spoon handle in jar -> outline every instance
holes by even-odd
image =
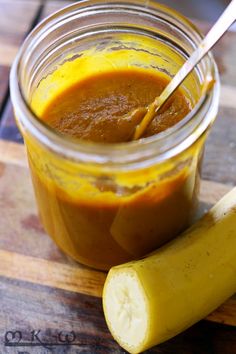
[[[136,128],[133,138],[135,140],[141,137],[147,127],[155,116],[157,112],[183,81],[199,62],[216,43],[236,19],[236,0],[232,0],[228,6],[206,36],[200,43],[196,50],[192,54],[169,83],[163,91],[160,96],[156,97],[153,103],[150,104],[146,114],[139,125]]]

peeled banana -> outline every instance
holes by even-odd
[[[139,353],[176,335],[208,315],[236,291],[236,187],[213,207],[206,215],[180,236],[174,240],[143,259],[114,267],[109,272],[105,284],[103,294],[103,308],[108,327],[116,340],[122,347],[130,353]]]

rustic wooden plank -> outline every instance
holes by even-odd
[[[236,316],[236,295],[234,295],[234,296],[222,305],[215,311],[207,317],[208,320],[219,323],[226,324],[234,326],[236,325],[236,320],[235,322]]]
[[[43,285],[70,291],[82,293],[86,295],[101,296],[101,292],[105,277],[104,273],[91,270],[68,259],[45,234],[37,216],[37,212],[36,208],[26,160],[24,147],[22,145],[0,141],[0,206],[1,210],[0,219],[0,275],[13,279],[17,279]],[[230,187],[225,185],[208,181],[203,181],[201,187],[201,213],[209,209],[209,207],[229,191]],[[236,316],[234,316],[236,308],[236,297],[233,298],[214,314],[209,317],[212,321],[228,323],[232,325],[236,325]],[[21,267],[17,267],[20,263]]]
[[[11,252],[0,250],[0,276],[26,281],[33,283],[71,291],[94,296],[101,297],[105,278],[105,273],[97,271],[84,267],[74,266],[51,261],[44,260],[39,258],[22,255],[15,252]]]
[[[24,148],[11,143],[6,144],[0,141],[0,186],[2,178],[1,174],[8,176],[5,180],[6,184],[14,186],[14,193],[7,197],[7,189],[0,189],[0,205],[2,216],[5,220],[5,227],[0,223],[0,243],[3,231],[4,235],[4,242],[0,246],[0,354],[44,354],[49,351],[42,347],[6,348],[3,343],[5,331],[18,329],[22,330],[23,338],[29,342],[32,336],[31,331],[41,329],[39,336],[48,341],[56,340],[60,331],[70,332],[74,330],[80,346],[66,345],[62,347],[54,347],[52,352],[59,354],[65,353],[72,354],[84,353],[97,354],[126,353],[112,339],[104,321],[101,303],[101,299],[97,297],[101,291],[103,280],[96,274],[103,274],[78,265],[64,256],[44,233],[37,217],[28,171],[25,167],[27,163],[24,152]],[[173,354],[236,354],[236,333],[235,327],[221,326],[202,321],[177,337],[146,352],[146,353]],[[235,109],[234,92],[235,80],[227,81],[229,63],[227,58],[225,67],[225,61],[221,62],[221,68],[226,86],[225,94],[221,100],[225,115],[230,111],[230,122],[232,122]],[[201,197],[202,208],[208,209],[210,205],[228,191],[229,187],[218,183],[204,182],[202,186]],[[236,298],[234,297],[208,317],[211,321],[226,323],[235,325]],[[16,133],[10,128],[14,126],[12,119],[13,115],[9,108],[10,120],[6,119],[5,137],[14,137]],[[13,55],[14,49],[5,47],[7,56]],[[227,133],[220,142],[216,142],[216,146],[224,143],[225,150]],[[21,216],[15,221],[15,213],[23,208]],[[54,283],[50,283],[48,274],[53,274]],[[222,174],[229,174],[228,170],[221,169]],[[23,204],[26,205],[26,216],[24,214]],[[0,0],[0,2],[12,2],[14,1]],[[6,202],[2,202],[2,192]],[[12,37],[11,42],[18,41]],[[218,169],[216,162],[213,168]],[[221,180],[218,174],[216,180]],[[33,2],[30,0],[25,0],[24,2]],[[14,2],[20,2],[23,0],[16,0]],[[89,278],[84,277],[85,272]],[[21,182],[22,188],[18,189]],[[230,148],[233,149],[233,141]],[[95,288],[100,289],[96,293]]]
[[[236,94],[236,85],[234,86],[226,85],[222,85],[221,88],[220,103],[220,107],[223,107],[232,108],[236,109],[236,98],[235,100]]]
[[[17,126],[14,117],[13,106],[9,97],[5,105],[3,113],[1,117],[0,132],[0,139],[6,139],[4,140],[14,141],[18,143],[22,143],[23,141],[22,135]]]
[[[61,343],[59,335],[63,331],[61,338],[67,333],[75,332],[76,340],[73,346],[65,345],[62,347],[53,346],[52,351],[42,347],[30,348],[20,347],[13,352],[14,348],[9,348],[9,354],[16,353],[21,350],[25,353],[45,354],[51,352],[59,354],[66,353],[114,353],[113,349],[119,353],[124,353],[112,339],[106,326],[101,305],[101,299],[95,297],[52,288],[21,281],[13,281],[5,277],[0,277],[0,301],[1,305],[0,318],[0,326],[2,343],[0,343],[0,349],[7,349],[3,346],[6,331],[13,331],[17,329],[21,331],[23,335],[22,342],[31,342],[32,336],[31,331],[38,332],[39,341],[35,336],[33,341],[36,345],[41,339],[43,342],[56,343]],[[76,343],[80,344],[75,346]]]
[[[0,276],[6,277],[10,279],[25,281],[32,283],[51,287],[91,296],[102,297],[102,291],[105,280],[105,273],[93,270],[79,265],[73,266],[59,263],[59,262],[48,261],[38,258],[22,255],[17,253],[0,250],[0,257],[1,261],[0,266]],[[236,326],[236,294],[218,309],[207,317],[208,320],[215,322]]]
[[[36,0],[32,1],[28,0],[5,0],[0,0],[0,110],[1,108],[1,104],[6,94],[8,86],[8,80],[9,68],[5,65],[10,65],[17,52],[19,47],[35,16],[41,2],[40,0]],[[10,98],[7,103],[1,118],[0,131],[0,139],[10,140],[17,142],[22,142],[23,140],[18,128],[15,123],[12,104]],[[73,2],[72,1],[61,0],[63,1],[46,1],[40,19],[44,18],[63,7]],[[12,15],[13,7],[20,16],[16,16],[15,11]],[[26,17],[21,14],[26,12],[27,16]],[[15,22],[14,27],[12,24],[13,20]],[[14,31],[16,27],[18,31]],[[4,21],[1,20],[4,16]],[[2,65],[4,62],[5,66]]]
[[[7,0],[0,0],[0,65],[10,66],[18,50],[19,46],[26,34],[30,27],[39,6],[39,0],[30,1],[24,0],[19,1]]]
[[[0,111],[1,113],[1,108],[3,103],[6,98],[6,96],[8,92],[8,83],[9,71],[10,71],[9,67],[2,65],[0,65]]]
[[[8,89],[8,82],[9,68],[15,56],[22,41],[30,29],[40,4],[39,0],[32,1],[20,0],[16,2],[12,0],[0,0],[0,115],[4,110],[6,101],[7,103]],[[20,142],[22,139],[14,123],[9,120],[3,133],[0,125],[0,137],[9,136]],[[9,108],[6,112],[11,118],[12,114],[9,114]],[[11,127],[8,125],[12,124]]]
[[[21,166],[27,167],[27,160],[25,150],[25,146],[22,144],[18,144],[8,141],[4,141],[0,139],[0,161],[3,162],[11,164],[15,164]]]
[[[235,122],[236,114],[236,109],[227,107],[221,107],[217,118],[214,124],[211,132],[207,140],[202,174],[203,179],[212,180],[220,182],[226,184],[236,184],[236,143],[235,139],[236,135],[236,126]]]
[[[0,189],[0,207],[1,211],[0,216],[1,220],[0,225],[0,249],[44,259],[64,263],[68,263],[67,257],[60,251],[46,235],[38,219],[36,206],[34,202],[34,196],[28,169],[21,166],[25,164],[23,157],[16,165],[15,162],[17,157],[20,152],[16,153],[8,144],[5,150],[3,143],[1,146],[2,150],[0,154],[0,174],[1,178]],[[6,163],[6,157],[13,152],[14,154],[11,158],[11,163]],[[22,201],[24,201],[24,209],[22,206]],[[4,162],[1,163],[1,158]]]
[[[107,328],[103,314],[101,300],[95,297],[43,286],[21,281],[9,279],[5,277],[0,277],[0,301],[1,305],[0,318],[0,327],[1,335],[0,350],[3,349],[3,354],[19,354],[20,349],[25,354],[45,354],[49,352],[60,354],[83,354],[121,354],[127,353],[119,347],[112,338]],[[168,341],[145,352],[147,354],[155,353],[164,354],[236,354],[236,343],[235,328],[211,323],[205,321],[201,321],[183,333]],[[39,340],[48,343],[60,343],[60,331],[61,333],[61,340],[65,339],[65,335],[74,333],[74,345],[53,346],[48,349],[41,347],[30,347],[8,348],[4,346],[4,341],[7,336],[11,340],[11,335],[6,336],[6,331],[16,331],[20,331],[22,335],[22,342],[40,344]],[[33,336],[38,332],[38,336]]]

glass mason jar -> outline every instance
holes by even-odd
[[[109,1],[88,0],[79,2],[52,15],[37,26],[24,42],[11,70],[10,86],[16,119],[24,138],[37,202],[41,219],[46,231],[63,251],[79,262],[100,269],[107,270],[112,266],[147,254],[171,239],[189,225],[195,209],[198,192],[201,161],[204,143],[209,129],[217,114],[219,98],[219,79],[217,69],[211,54],[207,55],[183,83],[182,90],[194,109],[183,120],[160,134],[128,143],[104,144],[72,139],[61,135],[50,128],[39,118],[46,104],[60,92],[87,76],[102,72],[133,67],[150,72],[158,72],[171,78],[197,46],[201,38],[197,29],[181,15],[172,10],[154,2],[143,3],[137,0],[130,3],[125,0]]]

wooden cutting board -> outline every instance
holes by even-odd
[[[95,322],[101,333],[96,333],[106,339],[106,344],[112,342],[103,318],[101,303],[101,296],[106,274],[75,263],[62,253],[45,233],[38,219],[24,148],[21,144],[0,141],[0,290],[4,294],[0,298],[0,306],[8,311],[13,318],[14,328],[32,326],[37,322],[37,328],[54,315],[68,316],[71,328],[81,326],[82,341],[86,341],[85,332],[94,333]],[[225,185],[212,182],[202,181],[201,194],[200,212],[208,210],[210,206],[222,197],[231,188]],[[207,317],[207,320],[236,326],[236,296],[234,296],[213,313]],[[9,321],[1,310],[0,313],[0,330],[7,330]],[[63,295],[63,300],[58,294],[62,291],[66,294],[72,294],[77,303],[72,305],[71,300],[67,302],[68,295]],[[20,301],[16,316],[11,305],[14,298]],[[53,304],[47,302],[46,288],[50,294],[50,300]],[[75,313],[75,307],[80,315],[80,321]],[[52,306],[55,314],[50,313]],[[58,329],[58,317],[57,319],[57,331]],[[81,317],[87,319],[82,321]]]

